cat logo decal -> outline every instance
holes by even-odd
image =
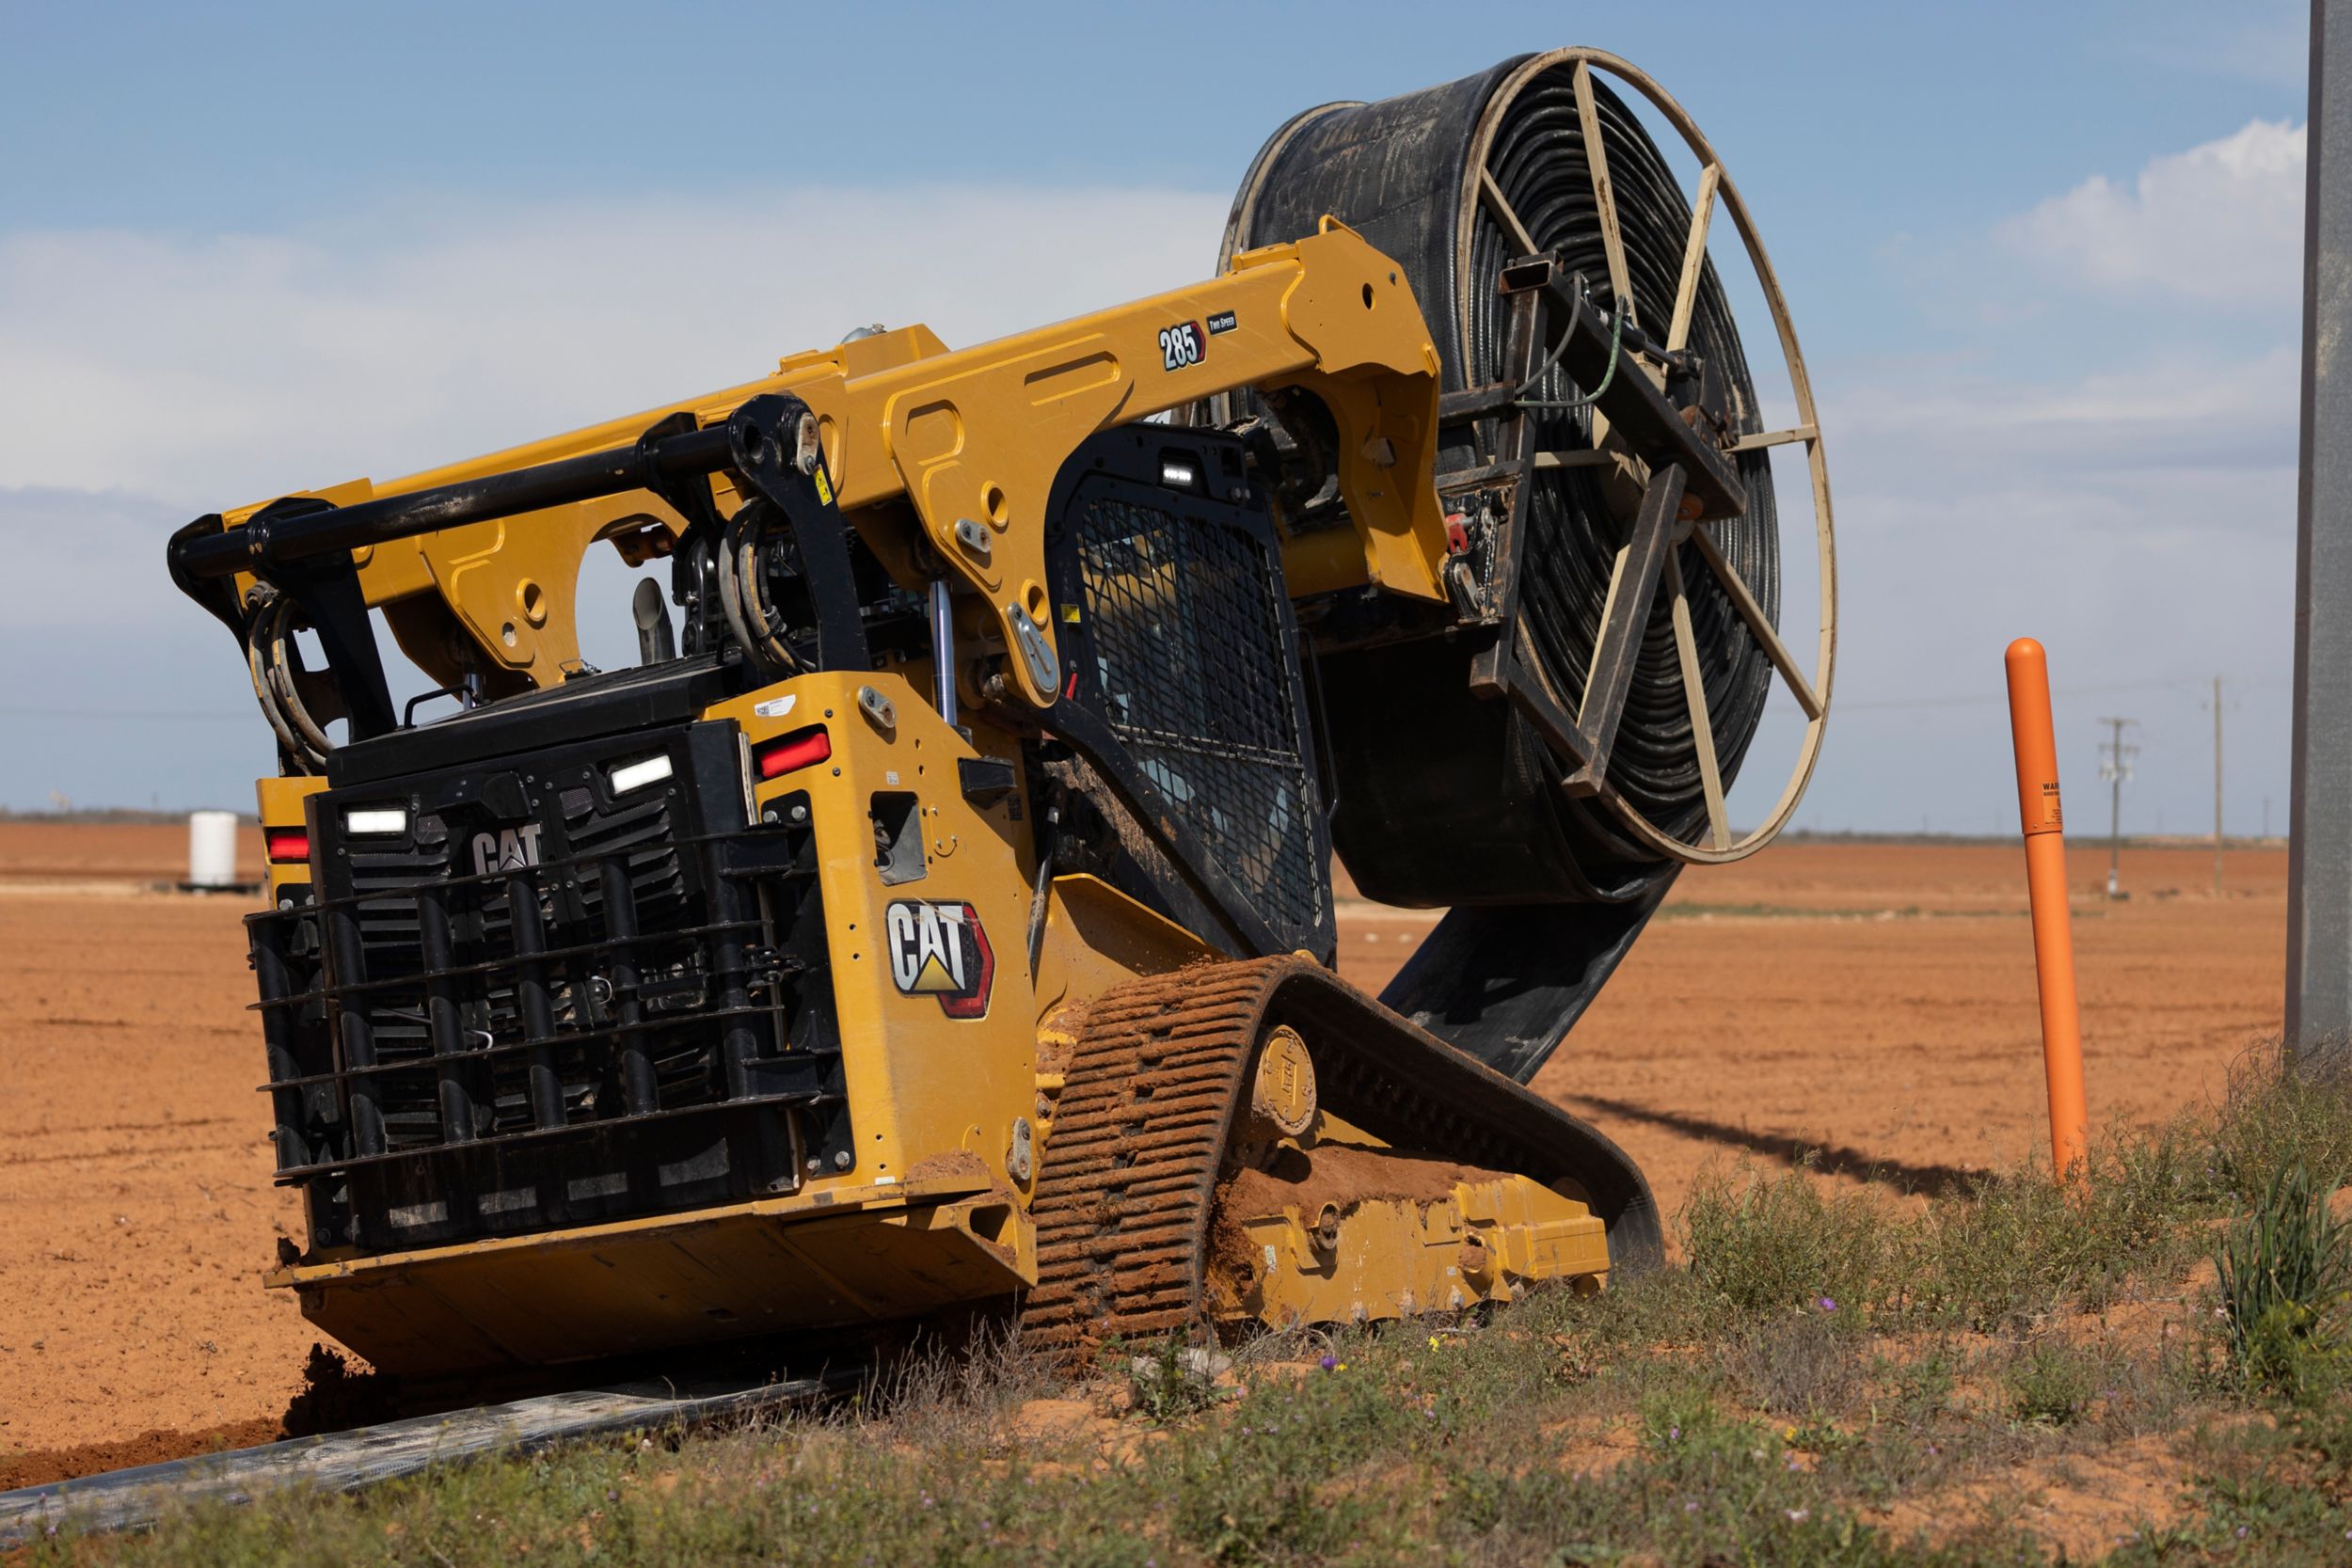
[[[970,903],[898,899],[888,906],[885,922],[893,981],[901,995],[935,995],[946,1016],[955,1019],[978,1019],[986,1014],[993,975],[993,954],[979,917]]]

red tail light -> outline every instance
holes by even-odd
[[[278,863],[307,863],[310,857],[310,838],[307,829],[265,829],[265,848],[268,861]]]
[[[829,759],[831,752],[829,734],[820,724],[795,731],[764,744],[755,750],[755,756],[758,776],[764,781]]]

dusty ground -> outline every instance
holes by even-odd
[[[0,823],[0,1058],[9,1073],[0,1123],[0,1486],[56,1474],[60,1449],[128,1444],[67,1468],[92,1468],[202,1446],[200,1437],[138,1441],[150,1431],[246,1441],[284,1410],[313,1337],[287,1301],[258,1287],[276,1232],[295,1226],[294,1203],[272,1189],[238,901],[141,893],[185,863],[183,829]],[[1738,867],[1692,874],[1538,1086],[1603,1125],[1646,1165],[1670,1211],[1702,1163],[1749,1150],[1780,1160],[1812,1145],[1843,1168],[1879,1167],[1928,1186],[1964,1167],[2022,1156],[2043,1138],[2035,996],[2017,849],[1787,844]],[[2232,1057],[2280,1026],[2285,874],[2280,851],[2234,852],[2226,897],[2212,897],[2209,851],[2151,849],[2125,854],[2126,904],[2095,900],[2105,856],[2086,848],[2073,865],[2093,1116],[2150,1117],[2218,1088]],[[1343,974],[1375,990],[1433,920],[1353,903],[1343,912]]]
[[[2048,1145],[2036,990],[2020,848],[1785,843],[1735,866],[1691,871],[1534,1086],[1601,1126],[1646,1168],[1669,1213],[1707,1160],[1751,1151],[1778,1160],[1815,1150],[1826,1167],[1936,1188],[1967,1169],[2017,1161]],[[2126,850],[2122,870],[2128,901],[2105,901],[2106,851],[2086,847],[2069,856],[2091,1117],[2149,1120],[2223,1088],[2230,1062],[2282,1025],[2285,852],[2233,850],[2215,899],[2210,848]],[[1435,921],[1429,913],[1343,905],[1342,974],[1375,991]]]

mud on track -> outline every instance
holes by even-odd
[[[0,1486],[254,1439],[286,1409],[315,1336],[287,1299],[259,1286],[278,1234],[298,1227],[295,1200],[273,1188],[239,901],[142,894],[140,884],[177,876],[185,859],[184,829],[0,825]],[[2042,1140],[2036,1010],[2016,848],[1786,844],[1735,868],[1692,874],[1537,1086],[1598,1123],[1644,1163],[1670,1212],[1705,1162],[1823,1148],[1834,1169],[1882,1168],[1922,1186],[2027,1152]],[[2219,1089],[2229,1061],[2280,1025],[2285,857],[2278,850],[2233,853],[2228,896],[2211,896],[2209,850],[2127,852],[2127,905],[2095,899],[2105,855],[2085,848],[2074,863],[2092,1114],[2147,1118]],[[1351,901],[1342,906],[1342,974],[1375,992],[1435,919]]]

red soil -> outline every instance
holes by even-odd
[[[273,1187],[239,900],[141,893],[185,863],[184,829],[0,825],[0,1486],[266,1438],[300,1386],[313,1334],[285,1295],[260,1287],[278,1235],[299,1227],[295,1200]],[[1747,1154],[1776,1162],[1812,1145],[1843,1171],[1876,1166],[1927,1187],[1963,1167],[2021,1157],[2044,1142],[2031,953],[2015,848],[1784,845],[1732,869],[1693,872],[1537,1085],[1602,1126],[1648,1168],[1670,1212],[1704,1162]],[[2278,850],[2233,855],[2228,896],[2213,898],[2207,851],[2149,849],[2125,855],[2126,904],[2094,899],[2105,858],[2085,850],[2074,866],[2090,1088],[2094,1115],[2149,1118],[2217,1090],[2231,1058],[2280,1024],[2285,859]],[[1342,974],[1375,991],[1435,919],[1351,901],[1342,907]]]

